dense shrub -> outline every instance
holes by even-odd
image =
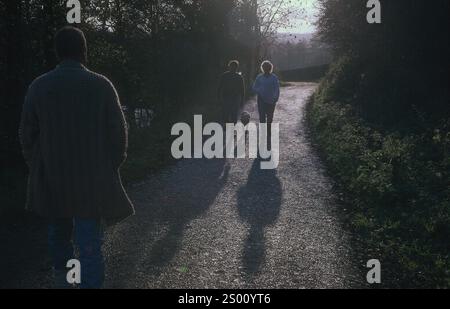
[[[382,11],[382,23],[375,25],[366,23],[367,9],[360,0],[319,0],[321,8],[318,24],[318,35],[332,48],[337,59],[312,100],[310,107],[309,120],[313,134],[329,166],[342,188],[346,190],[349,204],[354,205],[351,220],[352,225],[366,245],[368,255],[378,256],[389,273],[384,280],[389,286],[414,287],[450,287],[450,163],[450,122],[448,56],[450,48],[448,32],[449,1],[437,0],[432,3],[422,0],[380,0]]]
[[[360,118],[354,108],[344,100],[336,102],[336,98],[348,98],[348,93],[341,93],[351,89],[354,82],[348,74],[348,60],[342,59],[335,64],[315,95],[310,105],[308,119],[314,137],[332,173],[347,193],[348,201],[353,207],[351,222],[353,228],[365,243],[368,250],[379,257],[389,274],[385,279],[389,286],[415,287],[450,287],[450,120],[444,120],[419,132],[405,134],[397,132],[378,130]]]

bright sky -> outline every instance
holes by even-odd
[[[302,8],[305,9],[306,18],[301,16],[297,17],[293,17],[292,22],[292,27],[278,30],[281,33],[311,33],[315,32],[315,26],[312,24],[315,22],[317,13],[317,0],[292,0],[292,4],[293,8],[297,8],[300,13]]]

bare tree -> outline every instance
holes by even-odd
[[[271,47],[275,42],[277,32],[282,28],[286,29],[290,27],[293,19],[306,18],[306,11],[305,9],[307,0],[258,0],[257,11],[259,29],[260,51],[260,55],[262,58],[266,58]]]

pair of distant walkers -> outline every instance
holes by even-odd
[[[245,84],[243,76],[239,71],[239,63],[236,59],[229,62],[227,71],[221,76],[218,89],[218,97],[221,104],[225,123],[237,123],[239,111],[243,105],[245,100]],[[273,72],[273,64],[269,61],[264,61],[261,65],[261,69],[262,73],[258,75],[253,85],[252,90],[257,96],[257,103],[260,122],[269,124],[269,128],[273,121],[275,109],[280,96],[280,83],[278,77]]]
[[[117,91],[111,82],[105,77],[87,69],[87,43],[82,31],[71,26],[62,28],[55,36],[55,45],[60,64],[52,71],[36,79],[28,89],[23,109],[19,132],[24,157],[30,169],[27,198],[27,208],[48,221],[48,242],[52,260],[56,288],[70,287],[66,279],[68,262],[76,256],[72,240],[76,244],[81,266],[81,288],[102,288],[104,281],[104,261],[102,253],[103,227],[120,222],[134,214],[134,208],[123,187],[119,171],[127,156],[127,127]],[[273,66],[268,62],[264,62],[262,68],[264,73],[257,78],[253,88],[258,95],[258,105],[262,122],[272,122],[274,109],[279,97],[278,79],[272,74]],[[239,66],[237,62],[230,62],[230,70],[222,78],[220,94],[226,107],[226,119],[235,123],[237,110],[244,100],[245,92],[242,76],[237,73]]]

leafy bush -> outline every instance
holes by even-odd
[[[352,89],[351,84],[355,82],[345,74],[349,63],[345,58],[335,64],[312,99],[309,108],[308,119],[313,135],[332,173],[347,193],[348,201],[353,207],[351,225],[357,234],[365,243],[367,248],[380,255],[380,259],[389,275],[384,278],[389,286],[416,287],[450,287],[450,120],[444,120],[434,126],[415,133],[384,132],[365,122],[345,99],[349,97],[342,89]],[[337,102],[337,98],[344,98]]]

